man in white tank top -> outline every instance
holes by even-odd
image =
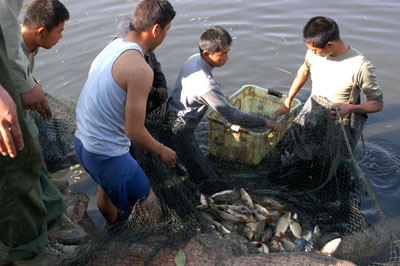
[[[147,97],[153,81],[153,72],[142,56],[148,50],[154,50],[164,39],[175,15],[172,5],[167,0],[142,0],[137,4],[132,16],[130,30],[125,39],[117,39],[104,48],[92,63],[88,78],[80,96],[77,107],[77,127],[75,145],[79,159],[84,167],[99,185],[97,193],[97,201],[98,207],[109,225],[124,221],[132,210],[132,206],[138,202],[144,205],[154,206],[157,200],[143,171],[129,153],[130,141],[145,151],[156,154],[167,167],[173,167],[177,159],[176,153],[153,138],[144,126]]]

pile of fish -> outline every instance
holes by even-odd
[[[251,197],[244,188],[239,189],[227,190],[216,193],[210,196],[200,194],[200,204],[196,207],[201,210],[204,218],[212,224],[217,230],[223,234],[235,233],[244,237],[245,241],[255,246],[259,251],[264,253],[277,252],[318,252],[326,255],[330,255],[335,252],[341,242],[341,236],[337,233],[327,233],[322,235],[318,226],[315,226],[313,231],[309,230],[303,230],[297,214],[291,212],[292,207],[280,203],[269,196]]]

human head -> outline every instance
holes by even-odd
[[[175,12],[172,6],[169,1],[165,0],[141,0],[136,6],[133,12],[130,24],[130,31],[143,32],[148,31],[153,25],[158,24],[162,30],[169,24],[175,16]]]
[[[228,60],[228,54],[230,47],[232,43],[232,39],[230,35],[226,30],[219,26],[213,26],[202,32],[199,43],[199,49],[202,56],[211,66],[215,67],[219,67],[224,65]]]
[[[336,22],[332,19],[328,17],[317,16],[310,19],[306,24],[303,29],[302,35],[304,43],[311,43],[314,47],[321,48],[325,48],[326,44],[329,42],[340,40],[340,35],[338,26]]]
[[[38,41],[39,46],[44,48],[49,49],[57,43],[62,37],[62,33],[64,26],[65,21],[69,20],[69,13],[65,6],[61,2],[57,0],[33,0],[30,4],[24,17],[23,23],[23,27],[25,27],[31,31],[35,31],[37,34],[39,39]]]
[[[130,30],[130,18],[126,18],[122,20],[121,20],[117,27],[117,37],[120,38],[125,38],[128,34]]]

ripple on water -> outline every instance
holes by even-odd
[[[366,142],[366,148],[361,148],[357,149],[355,155],[358,162],[362,170],[364,175],[368,178],[368,180],[373,187],[378,190],[386,190],[386,189],[398,187],[399,183],[399,179],[393,177],[399,176],[400,172],[400,156],[386,149],[382,146],[375,143],[370,143]]]

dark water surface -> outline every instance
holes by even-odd
[[[340,26],[342,40],[365,54],[375,65],[379,82],[384,92],[384,111],[370,115],[365,131],[366,148],[357,148],[356,157],[394,231],[398,233],[398,224],[400,181],[400,157],[399,132],[400,95],[399,91],[400,33],[400,0],[339,0],[335,1],[299,0],[266,1],[254,0],[191,0],[171,0],[177,13],[164,43],[155,51],[166,75],[169,87],[173,86],[181,65],[189,56],[198,51],[197,44],[201,32],[209,26],[218,25],[225,27],[234,39],[230,54],[230,60],[225,67],[213,70],[215,77],[222,87],[225,94],[231,94],[245,84],[254,84],[264,87],[289,87],[299,66],[303,61],[306,49],[301,39],[301,29],[310,17],[318,15],[332,16]],[[129,16],[136,1],[112,0],[85,1],[71,0],[62,1],[70,11],[71,19],[65,24],[64,37],[52,50],[41,50],[36,58],[35,76],[40,79],[44,89],[50,93],[77,99],[85,81],[90,64],[99,51],[107,44],[115,33],[119,21],[123,18]],[[302,100],[306,99],[310,90],[309,82],[298,96]],[[379,216],[373,205],[364,211],[367,216]]]

